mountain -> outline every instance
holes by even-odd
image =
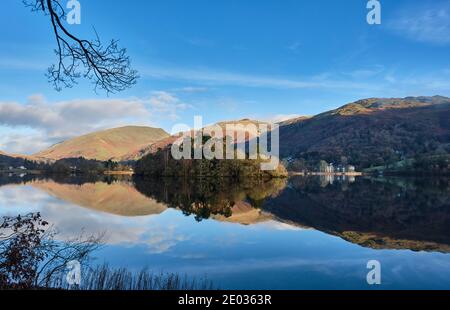
[[[92,133],[74,138],[57,144],[32,156],[55,160],[66,158],[72,158],[83,157],[87,159],[95,159],[105,161],[110,159],[115,160],[121,160],[124,155],[135,152],[159,140],[170,136],[162,129],[158,128],[135,126],[126,126]]]
[[[11,166],[12,168],[16,168],[24,166],[28,169],[39,169],[45,164],[46,160],[41,158],[25,155],[12,154],[0,151],[0,170],[9,170]]]
[[[160,149],[164,149],[173,144],[180,136],[173,135],[164,138],[157,141],[152,144],[147,145],[140,149],[132,151],[125,155],[120,159],[123,161],[129,161],[138,160],[147,155],[156,153]],[[246,119],[242,119],[240,120],[236,120],[224,121],[211,125],[204,126],[204,130],[216,125],[220,126],[223,130],[223,134],[226,134],[226,124],[248,126],[246,125],[252,124],[258,127],[260,125],[269,123],[261,121],[256,120]]]
[[[335,163],[347,163],[355,165],[359,169],[363,169],[373,166],[382,166],[400,162],[423,155],[430,159],[435,155],[450,154],[450,98],[440,96],[423,97],[389,98],[369,98],[350,103],[336,109],[322,113],[312,117],[302,116],[279,123],[280,127],[280,154],[282,158],[302,158],[311,164],[308,168],[315,167],[320,159]],[[175,141],[177,137],[171,136],[126,155],[124,159],[129,160],[137,160],[148,154],[154,153],[159,149],[163,149]],[[246,119],[218,123],[223,129],[227,123],[247,125],[251,123],[257,125],[263,122]]]
[[[0,170],[6,170],[10,168],[8,167],[14,167],[14,168],[18,167],[23,166],[25,161],[23,158],[17,157],[13,155],[0,151]]]
[[[301,116],[299,117],[288,119],[278,123],[280,127],[281,126],[284,126],[292,124],[306,120],[312,117],[309,116]]]
[[[163,149],[174,143],[178,138],[179,137],[173,136],[169,136],[155,142],[151,144],[149,144],[141,148],[128,153],[123,155],[120,159],[120,161],[133,161],[138,160],[147,155],[150,154],[156,153],[159,149]]]
[[[28,155],[19,154],[7,153],[3,151],[0,150],[0,156],[7,157],[14,159],[23,160],[27,160],[34,161],[32,160],[39,161],[39,158],[37,157],[32,156]]]
[[[378,98],[365,99],[345,105],[337,109],[320,114],[310,118],[303,118],[281,124],[280,131],[280,152],[282,157],[302,158],[306,160],[317,161],[321,159],[331,162],[338,163],[342,160],[355,165],[359,168],[384,165],[421,155],[450,154],[450,98],[439,96],[432,97]]]
[[[322,159],[328,162],[354,164],[359,170],[374,166],[386,166],[419,157],[432,158],[436,155],[450,155],[450,98],[439,96],[423,97],[387,98],[369,98],[347,104],[337,109],[322,113],[312,117],[300,117],[280,123],[280,154],[282,158],[300,158],[315,165]],[[48,149],[31,156],[23,156],[0,153],[3,159],[25,159],[38,161],[82,157],[89,159],[124,161],[137,160],[148,154],[154,153],[171,145],[178,138],[168,134],[162,129],[148,127],[128,126],[93,133],[71,139],[55,145]],[[247,125],[251,123],[258,125],[265,122],[244,119],[218,123],[222,128],[229,123]]]

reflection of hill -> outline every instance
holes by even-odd
[[[274,219],[272,215],[264,212],[259,209],[255,208],[250,204],[246,202],[241,201],[236,203],[231,209],[232,214],[228,217],[221,215],[216,215],[212,217],[216,220],[233,223],[237,223],[245,225],[249,225],[262,222]]]
[[[131,184],[123,182],[114,182],[110,184],[102,182],[90,183],[85,183],[81,185],[57,183],[53,181],[37,181],[32,183],[33,186],[45,191],[55,197],[74,204],[91,209],[123,216],[141,216],[146,215],[159,214],[166,210],[165,205],[157,202],[139,193]]]
[[[237,182],[231,179],[223,178],[197,179],[189,181],[182,179],[157,179],[136,177],[134,180],[136,188],[143,194],[156,200],[165,203],[168,207],[181,210],[185,215],[194,215],[198,221],[212,217],[218,220],[246,224],[251,224],[267,220],[271,217],[257,209],[268,197],[275,196],[285,187],[286,179],[276,179],[268,181],[263,181],[259,179],[248,179],[242,182]]]
[[[187,215],[194,215],[197,221],[210,218],[220,221],[249,225],[270,220],[275,220],[297,226],[313,228],[342,238],[356,244],[377,249],[403,249],[450,252],[450,188],[448,179],[369,179],[359,178],[353,183],[338,181],[329,184],[317,178],[296,177],[289,180],[277,179],[266,181],[247,179],[241,183],[226,179],[146,179],[135,177],[133,181],[134,185],[126,178],[119,182],[115,179],[83,180],[75,178],[57,179],[53,181],[42,180],[10,179],[12,183],[28,182],[35,187],[43,190],[56,197],[75,204],[92,209],[125,216],[132,216],[158,214],[164,211],[167,207],[177,209]]]
[[[398,182],[380,182],[368,180],[360,180],[352,184],[336,184],[323,188],[311,180],[302,178],[291,179],[291,185],[279,196],[266,202],[262,209],[271,213],[281,220],[310,227],[339,236],[348,241],[372,248],[384,248],[439,251],[450,252],[450,194],[447,182],[438,181],[434,184],[429,184],[430,180],[425,180],[419,183],[413,181],[402,184]]]

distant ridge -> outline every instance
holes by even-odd
[[[124,127],[116,128],[100,131],[77,137],[54,145],[48,149],[33,155],[35,157],[50,159],[55,160],[66,158],[72,158],[83,157],[87,159],[93,159],[105,161],[108,160],[119,160],[128,153],[137,151],[145,147],[169,136],[162,128],[156,128],[140,126],[126,126]]]
[[[12,159],[23,160],[38,161],[43,162],[48,161],[44,158],[42,158],[36,157],[32,155],[28,155],[9,153],[5,152],[0,150],[0,158],[1,156],[6,158],[7,157]]]
[[[163,149],[173,144],[179,137],[174,135],[163,138],[152,144],[146,146],[138,150],[129,153],[125,155],[120,159],[123,161],[129,161],[138,160],[146,155],[156,153],[159,149]],[[261,124],[268,124],[268,122],[256,120],[245,118],[246,119],[234,120],[222,121],[215,124],[205,126],[204,129],[209,128],[216,125],[220,126],[224,131],[225,135],[226,124],[241,125],[245,126],[251,124],[253,124],[257,126]]]
[[[303,116],[280,122],[280,154],[282,158],[304,158],[310,160],[323,159],[332,162],[339,162],[341,157],[346,157],[349,163],[353,163],[359,168],[381,165],[404,158],[412,158],[419,155],[450,154],[450,98],[442,96],[412,96],[403,98],[371,98],[359,100],[311,117]],[[41,161],[53,161],[58,159],[83,157],[87,159],[126,161],[133,161],[171,145],[178,137],[167,134],[163,129],[138,126],[128,126],[91,133],[62,142],[31,156],[10,154],[0,151],[0,157],[13,159],[17,158]],[[223,128],[226,123],[257,124],[266,123],[256,120],[243,119],[216,123]]]
[[[413,158],[420,155],[450,154],[450,98],[440,96],[422,97],[388,98],[372,98],[360,100],[330,111],[322,113],[311,118],[287,122],[280,128],[280,150],[282,158],[302,158],[316,161],[323,159],[329,162],[340,162],[342,157],[346,158],[349,163],[353,163],[359,168],[367,168],[371,166],[379,166],[409,158]]]
[[[388,109],[411,108],[445,104],[450,104],[450,98],[439,96],[423,96],[415,97],[409,96],[411,97],[399,98],[371,98],[359,100],[355,102],[347,104],[337,109],[317,115],[320,116],[333,114],[348,115],[369,113],[381,110]]]

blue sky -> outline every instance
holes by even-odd
[[[313,115],[365,97],[400,97],[414,95],[450,95],[450,0],[380,0],[382,8],[382,25],[370,25],[366,23],[367,0],[334,1],[330,0],[286,0],[280,1],[258,0],[166,0],[162,1],[134,0],[81,0],[82,25],[68,25],[69,29],[80,37],[93,38],[93,25],[103,40],[117,38],[128,51],[141,77],[136,86],[126,91],[108,96],[103,93],[94,94],[91,83],[82,80],[75,88],[56,92],[44,77],[47,67],[55,61],[55,42],[48,18],[40,13],[31,13],[19,0],[4,0],[0,15],[0,151],[32,153],[58,141],[94,130],[128,124],[153,125],[170,131],[173,124],[181,122],[192,125],[194,115],[203,115],[205,123],[248,117],[269,120],[277,120],[296,115]]]

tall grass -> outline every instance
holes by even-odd
[[[154,273],[145,268],[138,272],[133,272],[125,268],[112,268],[107,265],[101,265],[93,269],[83,270],[81,277],[81,281],[80,285],[69,285],[62,274],[49,284],[51,288],[71,290],[211,290],[215,289],[213,283],[205,277],[199,278],[194,278],[173,273]]]

